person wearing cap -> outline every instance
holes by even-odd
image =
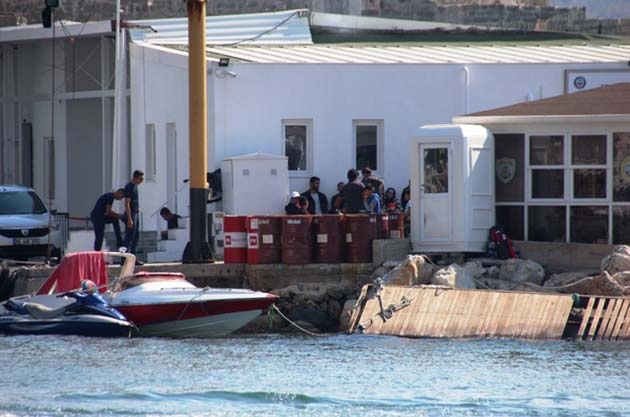
[[[368,167],[364,167],[362,170],[362,181],[365,185],[369,184],[373,186],[374,190],[379,196],[382,202],[384,195],[384,182],[380,178],[373,174],[372,170]]]
[[[308,201],[308,205],[307,209],[310,214],[324,214],[328,212],[328,201],[326,195],[319,191],[320,182],[320,178],[314,176],[310,178],[309,185],[309,189],[302,193],[301,195]]]
[[[308,203],[305,198],[301,196],[299,192],[293,191],[290,196],[290,201],[285,207],[286,214],[293,215],[308,214],[307,207],[308,207]]]

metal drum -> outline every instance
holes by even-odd
[[[281,262],[281,243],[282,217],[278,216],[249,216],[247,221],[248,243],[248,253],[247,258],[248,264],[276,264]]]
[[[225,215],[223,220],[224,224],[224,263],[247,263],[247,249],[246,216]]]
[[[404,239],[404,213],[401,212],[397,213],[389,213],[389,239]]]
[[[291,215],[282,217],[282,241],[281,245],[282,249],[281,259],[283,264],[306,264],[312,262],[313,241],[312,230],[312,216],[308,215]]]
[[[373,214],[353,214],[345,216],[345,246],[346,262],[351,263],[372,263],[372,242],[377,236],[377,215]]]
[[[342,215],[332,214],[320,215],[313,216],[312,226],[314,235],[313,258],[313,263],[342,263],[344,260],[344,224]]]
[[[389,239],[389,213],[382,213],[380,214],[376,214],[377,239]]]

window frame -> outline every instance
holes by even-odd
[[[147,123],[145,126],[145,180],[148,182],[155,182],[157,177],[157,138],[156,125],[153,123]]]
[[[306,178],[311,176],[314,169],[313,164],[313,139],[314,135],[313,126],[313,119],[307,118],[287,118],[281,120],[281,154],[287,158],[287,164],[288,162],[288,157],[286,154],[286,126],[306,126],[306,170],[289,170],[289,178]]]
[[[377,167],[370,167],[372,170],[374,175],[382,177],[384,176],[384,119],[352,119],[352,165],[355,165],[357,161],[357,127],[362,126],[376,126],[377,135],[376,152],[377,153],[376,158]],[[360,171],[364,167],[358,167],[357,165],[356,169]]]

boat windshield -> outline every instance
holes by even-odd
[[[114,287],[113,291],[121,291],[135,287],[146,283],[162,281],[179,280],[185,280],[184,274],[178,273],[156,273],[140,272],[133,275],[122,277],[118,280]]]

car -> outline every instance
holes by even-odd
[[[61,249],[54,244],[60,241],[58,227],[52,220],[51,213],[44,202],[34,189],[18,185],[0,185],[0,258],[4,258],[20,260],[26,260],[36,257],[61,257]]]

